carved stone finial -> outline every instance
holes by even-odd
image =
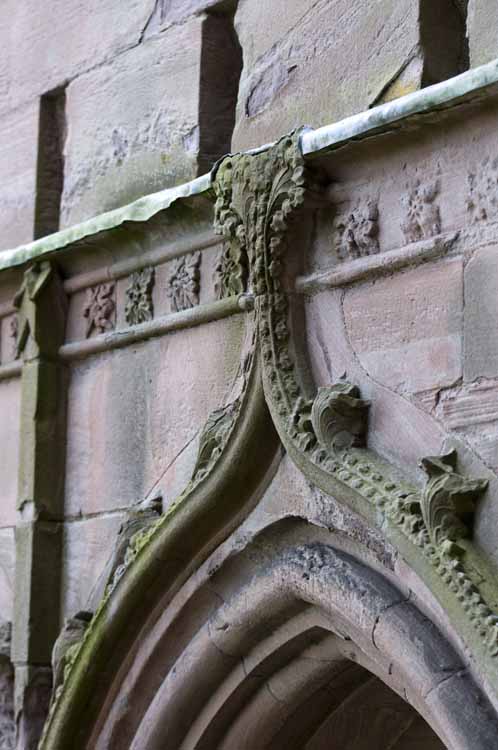
[[[115,318],[116,306],[114,297],[115,287],[115,282],[111,281],[88,289],[86,293],[86,303],[83,312],[83,316],[87,319],[86,330],[86,335],[87,339],[95,330],[98,334],[115,329]]]
[[[361,399],[358,387],[347,382],[342,382],[331,386],[320,388],[311,408],[311,421],[319,443],[324,449],[337,451],[355,447],[362,447],[365,443],[367,429],[369,402]]]
[[[453,450],[447,454],[440,456],[423,458],[421,464],[428,476],[427,484],[423,491],[421,503],[422,516],[432,542],[436,545],[448,545],[468,536],[470,532],[470,526],[475,509],[475,502],[477,498],[487,487],[489,481],[482,479],[470,479],[456,472],[457,452]]]
[[[92,618],[93,613],[85,611],[80,611],[73,617],[66,619],[63,627],[54,645],[52,653],[53,689],[52,695],[55,696],[58,688],[63,684],[65,677],[65,671],[74,656],[76,650],[80,645],[86,630]]]
[[[295,132],[279,140],[272,148],[253,154],[239,154],[231,155],[222,160],[215,173],[213,185],[216,196],[214,228],[237,253],[249,270],[248,286],[257,301],[256,314],[266,383],[271,392],[279,416],[291,425],[293,437],[308,444],[313,443],[314,435],[304,436],[292,421],[296,412],[296,405],[301,394],[293,362],[288,350],[289,330],[287,316],[288,301],[282,283],[289,229],[303,207],[307,190],[311,192],[317,187],[307,172],[299,145],[300,132]]]
[[[153,310],[152,291],[154,284],[154,279],[155,273],[153,267],[147,267],[133,273],[130,280],[130,284],[126,290],[127,301],[125,308],[125,319],[129,325],[134,325],[146,322],[152,320],[153,316]]]

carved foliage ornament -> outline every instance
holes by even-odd
[[[221,299],[232,296],[243,294],[247,288],[247,260],[237,243],[230,243],[226,242],[218,253],[214,273],[214,287],[216,299]]]
[[[240,408],[240,400],[236,401],[228,405],[211,413],[202,431],[200,438],[197,460],[193,473],[193,481],[199,481],[205,476],[221,454],[223,450],[234,425],[235,420]]]
[[[408,195],[402,199],[407,213],[401,228],[405,236],[406,241],[410,243],[433,237],[441,232],[441,220],[439,207],[436,200],[440,190],[439,181],[424,185],[417,179],[411,186],[407,184]]]
[[[428,480],[422,495],[421,508],[424,521],[432,542],[436,545],[447,545],[469,536],[469,530],[475,508],[475,502],[477,498],[486,488],[488,484],[487,480],[470,479],[456,472],[457,456],[455,450],[447,454],[439,457],[429,457],[422,459],[421,463],[428,476]]]
[[[171,310],[176,312],[194,307],[199,303],[200,279],[200,272],[201,252],[196,252],[176,259],[172,262],[172,266],[167,283],[167,294],[171,301]]]
[[[85,305],[83,311],[83,316],[87,319],[86,328],[86,337],[88,338],[94,331],[97,333],[103,333],[114,329],[115,325],[115,319],[116,307],[114,295],[115,291],[115,282],[111,281],[87,289]]]
[[[125,319],[129,325],[134,325],[146,322],[152,320],[153,316],[153,309],[152,292],[154,284],[154,276],[155,272],[153,267],[147,267],[132,274],[129,285],[126,291],[127,302],[125,308]]]
[[[367,424],[369,403],[361,399],[358,388],[345,381],[332,386],[320,388],[311,408],[311,419],[319,444],[325,449],[335,451],[356,447],[364,447],[367,428]]]
[[[358,205],[352,212],[338,221],[337,228],[339,235],[337,250],[338,257],[342,260],[351,260],[379,253],[379,242],[378,238],[379,232],[379,215],[378,204],[371,200],[363,204]]]

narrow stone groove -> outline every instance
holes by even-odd
[[[210,170],[219,158],[230,151],[232,134],[234,129],[240,76],[242,71],[242,51],[234,26],[233,7],[230,12],[218,13],[214,12],[207,15],[204,21],[203,29],[199,110],[199,146],[198,175]]]
[[[37,239],[58,231],[60,224],[60,211],[64,177],[64,144],[66,132],[65,109],[65,88],[60,88],[41,96],[39,110],[37,176],[34,225],[34,238]]]

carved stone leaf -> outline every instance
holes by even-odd
[[[477,497],[487,488],[488,480],[470,479],[456,472],[457,456],[455,450],[445,455],[424,458],[421,463],[428,476],[427,483],[422,495],[421,505],[422,515],[430,537],[434,544],[439,545],[449,542],[455,542],[469,535]]]
[[[318,441],[322,447],[328,450],[336,451],[354,447],[362,447],[365,443],[367,428],[369,402],[361,400],[358,387],[346,382],[342,382],[329,387],[320,388],[312,406],[311,419]]]
[[[197,460],[193,472],[193,481],[198,481],[204,477],[208,472],[210,468],[221,454],[234,424],[241,403],[237,400],[220,409],[213,411],[208,418],[201,434],[199,445]]]

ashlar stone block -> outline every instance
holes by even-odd
[[[234,150],[256,146],[274,139],[300,125],[319,127],[366,109],[383,101],[403,95],[458,72],[459,49],[464,33],[464,22],[451,0],[382,0],[367,3],[362,0],[275,0],[265,3],[240,0],[235,19],[236,28],[244,54],[244,65],[239,92],[237,122],[232,145]]]
[[[401,393],[414,393],[432,388],[452,385],[462,374],[461,350],[462,344],[463,276],[461,259],[436,264],[428,264],[398,275],[361,285],[347,292],[344,303],[344,315],[351,345],[364,369],[377,381]]]
[[[0,382],[0,443],[1,447],[0,462],[0,474],[1,478],[0,493],[0,528],[14,526],[16,521],[16,506],[18,482],[19,448],[20,402],[21,383],[19,378]]]
[[[32,240],[34,236],[36,189],[38,131],[39,107],[37,100],[1,116],[0,122],[0,251]]]
[[[29,0],[18,2],[6,1],[12,6],[5,15],[9,22],[0,26],[0,46],[7,50],[7,102],[12,106],[31,97],[35,97],[61,86],[67,81],[138,43],[155,6],[155,0],[122,0],[118,3],[114,0],[51,0],[45,3]]]
[[[469,0],[468,9],[468,31],[470,64],[473,68],[486,63],[494,59],[498,56],[498,4],[493,0]]]
[[[202,35],[202,20],[197,18],[181,26],[170,29],[159,36],[119,56],[110,63],[76,79],[68,86],[66,94],[67,138],[65,148],[65,173],[61,220],[65,227],[159,189],[196,177],[199,140],[198,113]]]
[[[493,378],[498,376],[498,328],[491,322],[496,320],[498,315],[498,245],[484,249],[478,250],[466,266],[465,273],[465,317],[464,340],[464,381],[472,381],[482,377]]]

